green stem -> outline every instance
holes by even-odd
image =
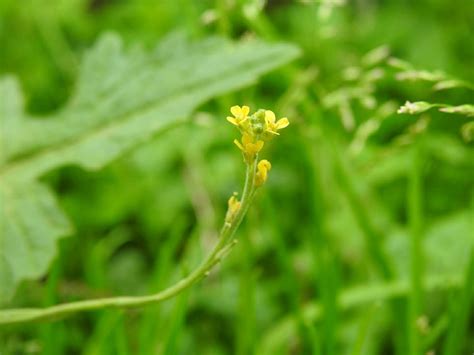
[[[145,296],[129,297],[131,296],[115,297],[89,300],[67,303],[44,308],[32,308],[10,309],[0,311],[0,325],[4,325],[37,321],[55,320],[61,318],[80,312],[109,308],[127,308],[144,306],[153,303],[158,303],[171,298],[175,296],[204,278],[213,267],[225,257],[235,243],[235,241],[229,243],[243,219],[249,208],[251,202],[256,190],[255,182],[256,169],[258,158],[257,155],[251,164],[247,164],[246,177],[241,200],[241,206],[231,221],[225,221],[220,233],[219,240],[208,255],[194,271],[173,285],[155,294]]]

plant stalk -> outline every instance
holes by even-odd
[[[129,296],[94,299],[61,304],[49,307],[41,308],[31,308],[9,309],[0,311],[0,325],[7,325],[37,321],[51,321],[66,317],[79,312],[103,309],[108,308],[124,308],[139,307],[154,303],[162,302],[175,296],[193,285],[203,279],[216,264],[223,259],[234,245],[237,241],[231,241],[236,231],[248,210],[256,190],[255,180],[258,157],[256,154],[254,161],[247,164],[245,182],[242,194],[241,205],[231,222],[225,221],[220,233],[218,241],[208,255],[194,271],[173,285],[155,294],[144,296]]]

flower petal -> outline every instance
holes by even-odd
[[[276,128],[278,129],[282,129],[288,126],[289,124],[289,120],[285,117],[278,120],[278,122],[276,124]]]
[[[279,135],[281,134],[271,129],[267,129],[266,132],[267,132],[274,135]]]
[[[266,110],[265,113],[265,122],[268,124],[274,124],[276,119],[275,115],[272,111],[268,110]]]
[[[238,126],[239,123],[238,123],[237,119],[233,117],[227,116],[227,120],[234,125]]]
[[[244,148],[240,142],[236,139],[234,139],[233,143],[234,141],[234,143],[240,150],[244,151]]]
[[[248,115],[247,117],[246,117],[239,121],[239,125],[241,125],[249,119]]]
[[[243,117],[247,117],[248,113],[249,115],[250,110],[249,106],[242,106],[241,111],[241,112],[243,116]]]
[[[246,133],[244,133],[242,137],[242,142],[244,146],[247,146],[248,144],[252,144],[252,139],[250,135]]]
[[[251,143],[246,146],[246,151],[248,154],[248,155],[252,156],[259,152],[261,148],[260,149],[257,144]]]
[[[240,106],[236,105],[237,106],[232,106],[230,109],[231,112],[234,116],[239,118],[242,114],[242,108]]]

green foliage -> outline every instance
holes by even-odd
[[[38,240],[45,245],[56,245],[58,252],[47,247],[54,262],[43,266],[42,278],[26,278],[0,315],[0,321],[9,323],[8,316],[31,319],[52,306],[92,299],[156,294],[189,273],[215,244],[228,197],[242,182],[242,160],[236,147],[229,144],[236,136],[225,120],[232,105],[249,105],[252,111],[262,106],[291,121],[277,142],[267,142],[262,157],[272,162],[269,178],[235,237],[240,242],[207,278],[169,301],[132,310],[94,310],[56,321],[2,326],[0,333],[1,354],[192,354],[271,354],[362,355],[469,354],[474,351],[472,260],[474,211],[472,141],[474,136],[472,84],[474,80],[473,11],[472,0],[460,0],[454,4],[443,0],[285,1],[238,0],[234,1],[144,0],[129,1],[53,0],[48,2],[7,0],[0,2],[0,71],[10,89],[0,96],[0,110],[14,110],[29,127],[4,136],[5,122],[0,123],[1,163],[15,167],[4,159],[7,152],[16,167],[39,174],[22,187],[22,203],[58,237],[71,233],[71,238]],[[70,149],[75,137],[96,131],[94,119],[101,128],[135,122],[127,113],[112,118],[140,101],[142,106],[165,104],[151,98],[167,78],[178,77],[175,89],[190,77],[172,71],[182,62],[203,69],[195,75],[209,75],[227,64],[229,75],[215,75],[223,92],[206,87],[193,88],[187,113],[174,120],[157,113],[149,120],[159,136],[139,124],[121,134],[144,135],[109,159],[105,157],[123,140],[105,141],[89,148],[86,157],[55,155]],[[260,78],[235,85],[252,68],[234,63],[230,48],[239,59],[251,61],[254,53],[239,54],[254,38],[261,48],[284,48],[270,43],[285,42],[301,48],[300,59]],[[107,62],[97,53],[103,75],[93,74],[88,86],[81,84],[89,49],[101,33],[111,30],[120,34],[124,45]],[[74,125],[73,107],[79,100],[90,126]],[[20,99],[13,74],[21,84],[25,103],[16,104]],[[179,34],[163,37],[168,33],[187,33],[198,42],[186,42]],[[34,157],[45,169],[25,169]],[[61,122],[70,127],[67,137],[58,132]],[[286,61],[272,54],[273,68]],[[14,205],[1,202],[1,215]],[[409,100],[406,113],[396,113]],[[157,84],[150,76],[163,73]],[[11,248],[23,245],[13,238]],[[6,170],[0,169],[1,187]],[[32,268],[33,259],[21,267]],[[216,35],[237,42],[215,39]],[[255,79],[270,69],[254,74]]]
[[[120,38],[111,33],[102,37],[85,58],[74,93],[66,106],[50,117],[42,118],[28,116],[23,110],[23,102],[17,82],[12,78],[4,79],[0,84],[2,132],[1,140],[2,144],[0,172],[1,222],[0,238],[1,254],[0,262],[1,302],[12,295],[17,283],[26,278],[36,278],[43,275],[55,254],[56,239],[71,232],[71,226],[58,206],[52,192],[37,179],[52,169],[68,164],[75,164],[87,169],[96,170],[138,145],[148,141],[159,132],[173,125],[185,121],[198,105],[214,96],[249,85],[260,75],[294,58],[298,53],[294,46],[286,45],[269,45],[253,41],[235,44],[216,38],[189,45],[183,38],[168,38],[153,52],[147,53],[140,49],[124,50]]]

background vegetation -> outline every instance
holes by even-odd
[[[42,279],[24,281],[4,308],[45,306],[74,300],[117,295],[139,295],[159,291],[193,268],[215,239],[230,194],[241,186],[244,172],[241,156],[232,142],[235,132],[225,120],[230,106],[240,104],[275,110],[278,117],[287,116],[292,124],[264,154],[273,164],[268,183],[259,194],[238,233],[239,245],[209,278],[171,301],[137,310],[90,312],[52,323],[33,323],[0,328],[0,354],[386,354],[471,354],[474,350],[474,263],[472,251],[474,240],[473,158],[469,117],[430,110],[415,116],[395,113],[406,100],[459,105],[473,103],[474,59],[474,7],[471,0],[375,1],[283,1],[87,0],[23,1],[3,0],[0,4],[0,73],[18,77],[25,100],[25,110],[46,128],[51,116],[67,119],[62,109],[79,86],[84,97],[93,96],[93,108],[100,107],[101,76],[83,79],[79,65],[104,31],[114,31],[131,53],[140,45],[150,54],[160,42],[163,61],[185,60],[204,71],[220,73],[214,62],[205,62],[208,47],[189,47],[182,51],[170,38],[190,37],[192,43],[217,35],[238,42],[258,38],[262,45],[247,51],[241,60],[261,58],[265,46],[285,42],[300,48],[298,60],[293,47],[278,47],[258,70],[242,64],[220,91],[211,89],[197,99],[187,120],[141,144],[138,148],[117,156],[101,170],[89,171],[73,164],[49,170],[40,181],[51,188],[75,230],[60,240],[56,256]],[[133,70],[122,75],[116,53],[102,57],[96,57],[123,79],[123,87],[136,76]],[[146,90],[127,91],[122,101],[136,102]],[[98,146],[89,152],[91,161],[109,148]],[[2,109],[13,99],[3,92]]]

